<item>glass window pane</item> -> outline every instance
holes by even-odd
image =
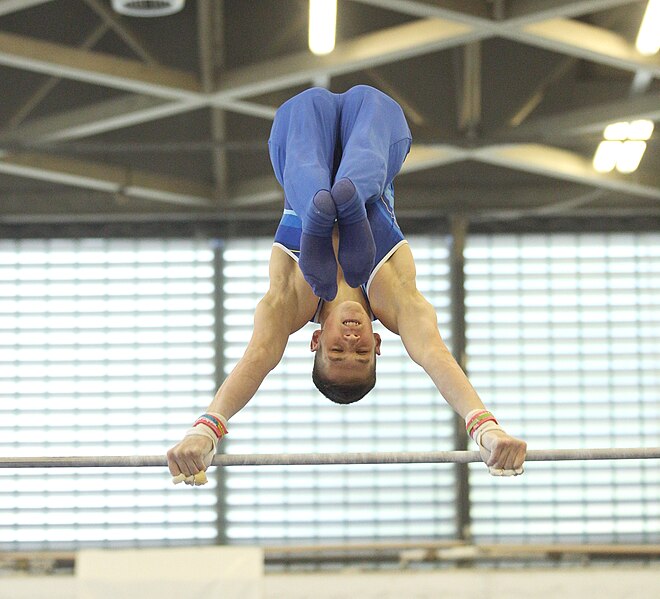
[[[509,433],[524,438],[530,448],[629,447],[657,446],[660,433],[660,234],[555,234],[551,235],[476,235],[469,238],[466,250],[467,351],[470,379]],[[476,541],[533,542],[562,541],[589,542],[659,542],[660,526],[655,498],[660,497],[660,481],[656,462],[648,461],[528,463],[526,475],[511,481],[491,478],[481,464],[470,465],[473,531]]]
[[[213,253],[208,243],[186,240],[91,240],[0,241],[0,456],[19,456],[161,454],[180,437],[183,430],[207,404],[214,391],[213,282]],[[215,483],[194,491],[172,486],[167,472],[160,469],[44,469],[0,470],[0,547],[4,550],[71,549],[83,546],[165,544],[215,539]]]

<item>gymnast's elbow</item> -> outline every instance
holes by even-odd
[[[239,363],[244,369],[263,378],[278,365],[282,358],[284,353],[284,347],[280,347],[275,344],[268,344],[264,342],[257,342],[255,343],[250,343]]]

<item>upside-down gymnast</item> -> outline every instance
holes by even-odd
[[[311,88],[285,102],[276,113],[268,143],[272,167],[285,195],[284,212],[276,232],[269,265],[270,287],[255,309],[253,333],[244,354],[219,389],[206,413],[199,418],[181,441],[167,452],[170,471],[176,483],[200,484],[206,481],[204,473],[211,462],[218,442],[227,432],[228,421],[250,401],[269,372],[281,361],[289,336],[311,321],[321,325],[312,335],[310,349],[315,353],[312,378],[319,391],[338,404],[351,404],[366,395],[375,385],[376,356],[380,355],[381,337],[372,331],[372,321],[378,319],[387,329],[399,335],[410,358],[426,371],[442,396],[466,422],[467,432],[475,441],[491,474],[498,476],[522,474],[527,444],[506,434],[484,404],[445,345],[438,330],[436,312],[416,287],[414,258],[394,216],[393,182],[411,146],[411,134],[400,106],[388,96],[371,87],[360,85],[338,95],[321,88]]]

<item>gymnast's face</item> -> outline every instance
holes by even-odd
[[[346,300],[334,308],[323,324],[323,328],[314,332],[310,346],[311,352],[318,352],[324,375],[338,383],[351,383],[365,379],[373,372],[376,355],[380,355],[381,338],[379,334],[373,332],[371,318],[360,303]]]

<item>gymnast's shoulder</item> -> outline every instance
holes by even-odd
[[[296,312],[303,323],[312,318],[316,310],[318,301],[309,285],[304,279],[296,260],[275,244],[272,249],[269,264],[269,289],[267,294],[271,301],[277,301],[278,305],[283,306],[287,313]]]
[[[388,328],[388,323],[394,316],[393,312],[397,309],[398,304],[408,301],[418,294],[416,286],[416,270],[413,255],[409,245],[405,243],[400,245],[394,253],[378,270],[368,288],[368,295],[372,311],[377,318]]]

